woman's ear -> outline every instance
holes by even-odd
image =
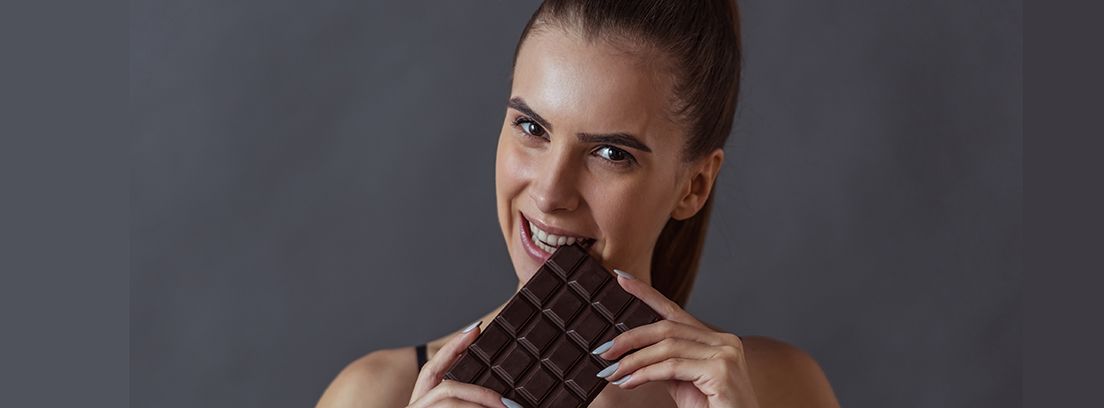
[[[724,158],[724,153],[722,149],[718,148],[692,164],[680,191],[680,196],[670,216],[677,220],[684,220],[690,218],[703,208],[710,195]]]

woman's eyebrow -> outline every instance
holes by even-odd
[[[509,100],[507,106],[519,111],[530,117],[543,127],[550,132],[553,130],[552,125],[529,107],[523,99],[519,97],[514,97]]]
[[[585,143],[606,144],[613,144],[620,145],[651,153],[651,149],[637,138],[631,134],[618,132],[620,133],[601,134],[577,133],[577,137],[580,141]]]
[[[578,133],[577,136],[578,140],[585,143],[608,144],[612,144],[624,146],[651,153],[651,149],[636,137],[630,134],[621,132],[616,133],[602,134]],[[531,118],[546,129],[547,131],[552,132],[552,125],[529,107],[525,101],[520,97],[513,97],[508,102],[507,106],[523,113]]]

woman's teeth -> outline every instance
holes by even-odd
[[[584,238],[563,236],[551,234],[539,229],[534,224],[529,223],[532,241],[539,248],[549,253],[554,252],[556,248],[560,246],[573,244],[583,239]]]

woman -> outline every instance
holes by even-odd
[[[729,0],[609,1],[547,0],[538,8],[522,33],[515,54],[512,84],[496,156],[496,191],[499,221],[520,288],[557,246],[591,239],[590,252],[618,273],[617,283],[660,313],[664,319],[623,333],[595,351],[601,358],[618,362],[600,375],[610,382],[591,407],[828,407],[839,406],[817,362],[793,346],[764,337],[740,337],[711,328],[682,309],[691,289],[704,239],[714,183],[724,158],[723,147],[731,127],[739,86],[740,56],[738,10]],[[376,351],[354,362],[339,374],[320,400],[319,407],[520,407],[487,388],[440,379],[444,373],[480,332],[478,323],[417,347]],[[485,313],[480,322],[489,322],[499,311]]]

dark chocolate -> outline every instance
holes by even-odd
[[[578,244],[561,246],[507,304],[447,372],[444,378],[479,385],[493,390],[529,408],[559,408],[584,407],[594,400],[608,382],[595,375],[611,363],[591,354],[591,350],[627,330],[659,320],[659,315],[644,303],[622,289],[612,274]]]

